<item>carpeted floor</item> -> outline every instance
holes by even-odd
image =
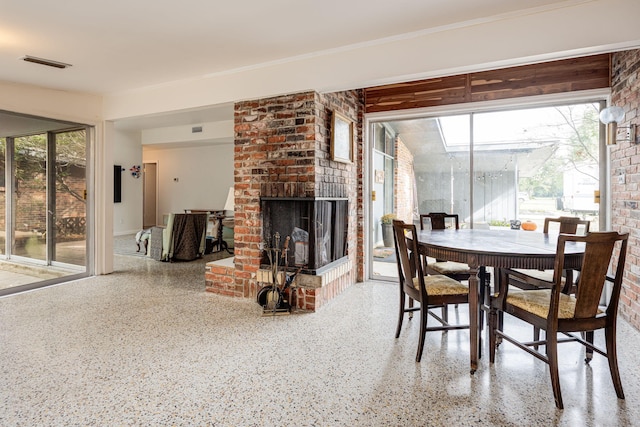
[[[145,256],[144,250],[141,246],[141,251],[137,252],[137,248],[135,240],[135,234],[129,234],[131,235],[114,236],[114,253],[120,255],[125,255],[143,257]]]

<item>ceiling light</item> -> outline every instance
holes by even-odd
[[[45,59],[31,56],[27,55],[21,59],[25,60],[24,61],[52,67],[62,69],[64,69],[71,66],[71,64],[64,63],[52,60]]]

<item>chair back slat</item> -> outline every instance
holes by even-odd
[[[394,220],[393,225],[394,237],[399,277],[399,281],[401,285],[411,288],[415,288],[413,284],[413,279],[418,278],[420,284],[421,292],[424,288],[424,283],[422,267],[418,250],[417,240],[413,236],[417,236],[415,224],[406,224],[400,220]]]
[[[425,218],[430,218],[432,230],[443,230],[447,228],[446,226],[447,220],[451,220],[455,229],[459,229],[459,218],[458,214],[449,214],[442,212],[430,212],[429,214],[420,214],[420,221],[421,229],[424,229],[423,220]]]
[[[576,296],[576,303],[574,318],[581,319],[594,317],[597,313],[601,299],[602,293],[614,254],[617,242],[621,242],[618,254],[618,266],[614,278],[614,288],[618,286],[617,293],[622,281],[622,268],[624,264],[628,234],[620,234],[616,232],[599,232],[590,233],[585,236],[565,235],[560,235],[558,239],[558,249],[564,249],[571,242],[583,242],[585,246],[584,256],[582,261]],[[560,290],[560,281],[558,277],[559,273],[556,269],[556,285]],[[559,250],[558,256],[564,256]]]
[[[584,235],[588,233],[590,225],[590,221],[582,219],[578,217],[570,217],[562,216],[557,218],[545,218],[543,230],[544,233],[549,233],[552,224],[558,224],[558,233],[563,234],[578,234]],[[578,227],[581,227],[580,233],[578,233]]]

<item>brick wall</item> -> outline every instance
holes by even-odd
[[[611,147],[612,201],[612,226],[614,230],[630,233],[626,265],[620,304],[620,314],[640,330],[640,193],[638,192],[640,156],[640,145],[620,141],[617,145]],[[624,126],[631,124],[640,125],[638,118],[638,110],[640,106],[640,50],[632,50],[612,54],[612,104],[623,107],[625,111],[625,122],[619,125]],[[616,177],[622,173],[626,175],[625,184],[619,184]]]
[[[414,178],[413,161],[414,157],[402,141],[400,137],[397,136],[395,146],[396,159],[395,178],[395,192],[396,196],[394,202],[395,204],[394,209],[399,219],[409,223],[413,222],[414,206]]]
[[[208,291],[237,297],[254,298],[262,285],[255,279],[260,266],[261,252],[259,246],[262,241],[262,220],[260,208],[260,197],[345,197],[349,199],[349,216],[348,257],[354,268],[348,272],[348,278],[336,278],[335,283],[326,283],[324,289],[305,289],[299,291],[301,308],[317,309],[346,286],[345,281],[351,284],[363,278],[364,260],[361,188],[362,172],[361,135],[363,102],[361,91],[321,94],[309,92],[236,103],[234,116],[235,132],[234,164],[235,218],[234,238],[235,269],[208,268],[205,277]],[[333,110],[355,122],[355,146],[353,163],[341,163],[330,160],[330,131]]]
[[[42,174],[37,174],[26,179],[17,181],[16,205],[15,218],[16,230],[21,231],[46,230],[46,220],[47,203],[46,194],[46,176]],[[56,205],[56,215],[57,219],[72,217],[86,217],[86,202],[78,197],[83,197],[86,186],[86,180],[84,176],[85,168],[73,168],[72,174],[66,171],[68,175],[64,177],[64,186],[57,182]],[[5,222],[5,214],[4,209],[0,209],[0,225],[4,230]],[[0,206],[4,206],[5,193],[3,188],[0,194]]]

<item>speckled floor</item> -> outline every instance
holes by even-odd
[[[503,343],[493,367],[484,356],[475,375],[469,375],[468,331],[428,334],[423,363],[415,364],[418,321],[407,322],[399,339],[395,339],[397,295],[396,284],[370,283],[355,285],[317,313],[262,318],[260,308],[253,300],[233,299],[205,293],[202,262],[164,264],[142,258],[116,256],[119,272],[0,299],[0,426],[468,426],[491,425],[516,426],[628,426],[640,424],[639,332],[620,321],[619,356],[626,400],[616,398],[605,359],[596,355],[590,367],[583,364],[583,352],[572,344],[562,347],[561,380],[566,410],[555,409],[546,365],[512,346]]]

